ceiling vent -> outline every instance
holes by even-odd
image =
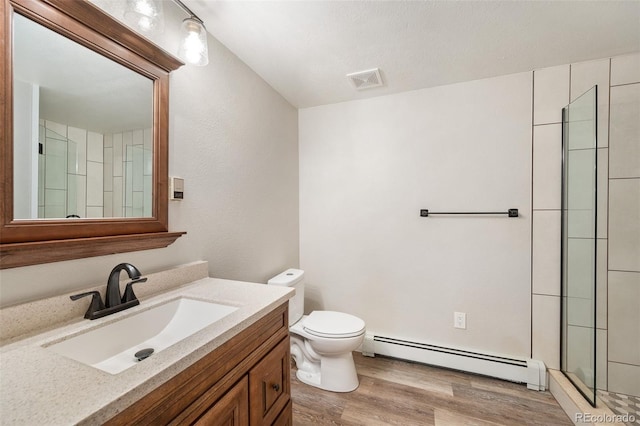
[[[355,89],[360,90],[376,87],[382,86],[383,82],[378,68],[374,68],[374,69],[348,74],[347,73],[347,77],[353,85]]]

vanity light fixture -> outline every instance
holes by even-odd
[[[179,0],[172,0],[179,6],[190,15],[188,18],[184,19],[181,28],[181,39],[178,52],[178,57],[188,63],[199,66],[203,66],[207,65],[209,61],[208,57],[207,34],[202,20],[198,17],[187,7]]]

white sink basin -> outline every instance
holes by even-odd
[[[117,374],[139,362],[134,355],[140,350],[150,348],[154,349],[154,354],[186,338],[235,311],[236,307],[181,297],[135,314],[101,327],[96,328],[79,335],[48,346],[49,350],[112,374]]]

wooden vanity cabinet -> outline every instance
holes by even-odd
[[[147,395],[143,396],[135,403],[109,420],[106,425],[228,425],[241,426],[272,425],[292,425],[292,414],[290,394],[290,347],[288,325],[288,301],[273,311]]]

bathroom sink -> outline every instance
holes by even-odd
[[[152,355],[188,337],[239,309],[236,307],[181,297],[140,312],[65,340],[49,345],[47,349],[90,366],[97,368],[112,374],[117,374],[144,360],[138,361],[136,354],[145,349],[153,349]]]

